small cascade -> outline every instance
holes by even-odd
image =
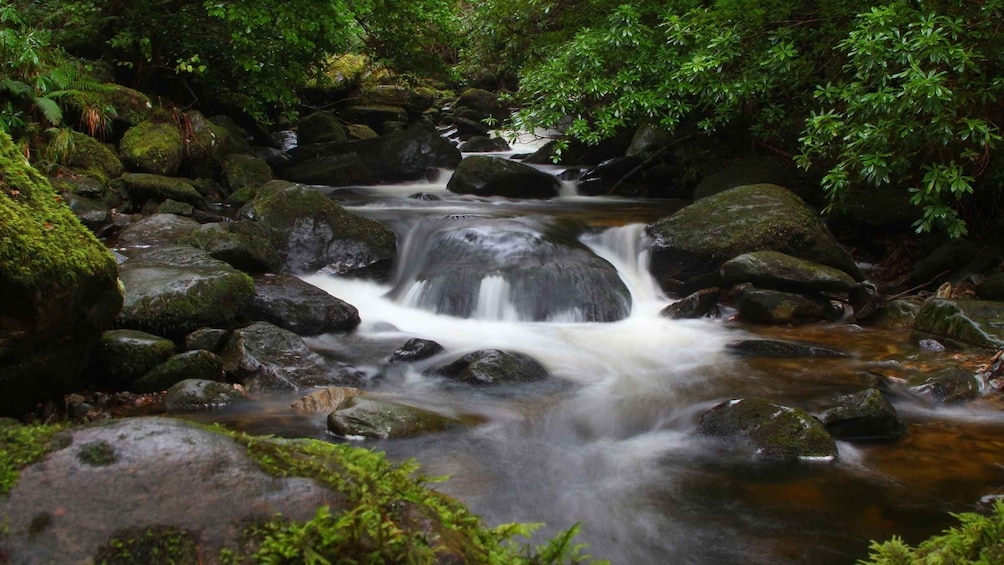
[[[644,230],[645,224],[632,224],[623,226],[613,227],[598,233],[584,235],[581,240],[599,256],[613,264],[630,291],[636,308],[640,305],[649,305],[656,303],[664,305],[667,299],[649,270],[650,253],[649,248],[650,240]]]

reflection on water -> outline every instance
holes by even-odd
[[[753,462],[694,434],[702,412],[724,399],[755,395],[813,410],[833,395],[860,391],[880,375],[897,381],[958,363],[972,370],[984,358],[921,351],[904,332],[865,329],[850,325],[753,328],[725,320],[671,321],[657,315],[668,301],[645,273],[641,226],[602,228],[649,221],[670,212],[678,203],[563,198],[544,202],[517,203],[449,195],[440,183],[355,189],[334,195],[357,212],[389,223],[401,238],[425,218],[456,214],[507,216],[543,215],[582,222],[583,242],[616,267],[634,300],[630,317],[613,323],[516,322],[511,319],[461,319],[409,307],[406,298],[391,299],[389,285],[317,274],[303,278],[359,308],[363,323],[352,335],[328,334],[306,340],[319,353],[356,365],[370,376],[371,393],[449,415],[472,416],[481,424],[410,439],[368,443],[396,460],[415,457],[429,475],[449,474],[454,478],[436,487],[459,498],[490,522],[546,521],[545,536],[582,521],[582,538],[594,555],[624,564],[705,563],[848,563],[865,556],[868,540],[900,534],[913,543],[950,525],[949,511],[969,511],[982,495],[1004,491],[1004,411],[984,401],[957,408],[931,408],[905,396],[891,398],[910,425],[910,435],[896,444],[839,444],[840,458],[834,463],[769,464]],[[555,377],[542,383],[487,389],[459,386],[422,374],[423,369],[448,357],[483,348],[513,349],[536,357]],[[332,438],[324,433],[324,415],[300,416],[286,410],[292,394],[210,416],[257,433]],[[851,353],[844,359],[737,359],[725,354],[725,343],[754,336],[815,342]],[[448,349],[445,356],[392,372],[383,365],[392,351],[413,336],[436,340]],[[441,200],[408,199],[415,191],[433,194]]]

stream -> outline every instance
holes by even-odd
[[[511,521],[544,522],[538,541],[580,522],[578,541],[588,544],[588,553],[616,564],[805,563],[851,563],[867,554],[868,541],[899,535],[914,543],[953,524],[948,512],[972,511],[982,497],[1004,491],[1004,410],[984,400],[957,407],[929,407],[906,396],[890,398],[911,428],[908,437],[894,444],[840,444],[836,462],[758,463],[695,432],[700,415],[721,401],[750,395],[812,410],[829,397],[865,389],[867,372],[903,377],[956,364],[974,368],[981,356],[923,351],[904,331],[882,331],[844,323],[793,327],[756,327],[729,320],[729,311],[717,319],[675,321],[658,316],[669,302],[648,274],[643,226],[680,208],[685,202],[578,197],[569,182],[561,197],[546,201],[515,201],[455,195],[446,190],[447,171],[437,179],[422,183],[337,189],[318,187],[352,212],[381,221],[398,233],[399,256],[390,282],[376,282],[317,273],[302,278],[357,307],[363,322],[352,334],[328,334],[306,339],[309,346],[331,359],[355,365],[366,374],[369,394],[481,423],[399,440],[358,442],[399,461],[414,457],[427,475],[452,477],[434,487],[459,499],[492,525]],[[615,323],[586,322],[574,307],[543,322],[529,322],[516,307],[513,285],[498,277],[485,277],[467,318],[439,314],[422,298],[424,289],[410,277],[443,250],[428,245],[431,223],[444,219],[511,219],[519,225],[561,227],[614,266],[632,297],[629,316]],[[543,382],[495,387],[470,387],[421,374],[422,363],[389,371],[384,364],[390,353],[412,337],[436,340],[452,354],[491,348],[524,352],[541,362],[553,376]],[[300,416],[287,409],[293,395],[275,395],[248,406],[211,413],[211,418],[251,432],[346,441],[325,433],[325,415]],[[817,342],[852,354],[842,359],[741,359],[725,353],[728,342],[756,337]],[[512,241],[485,228],[493,253],[507,253]]]

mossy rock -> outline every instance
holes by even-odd
[[[136,247],[147,247],[159,245],[172,245],[200,227],[198,222],[190,218],[168,213],[159,213],[144,218],[129,226],[119,233],[116,239],[116,245],[121,248]]]
[[[228,330],[216,328],[200,328],[185,336],[183,342],[184,350],[189,351],[202,349],[218,354],[222,349],[229,337],[231,332]]]
[[[388,133],[385,127],[386,122],[408,122],[409,118],[406,110],[400,106],[386,105],[356,105],[340,110],[339,115],[348,122],[364,124],[376,131],[380,133]]]
[[[166,390],[175,384],[187,379],[196,379],[213,381],[220,380],[223,374],[223,363],[219,356],[209,351],[203,350],[193,350],[176,354],[150,370],[128,387],[132,392],[143,393],[148,393]]]
[[[246,187],[258,187],[272,180],[272,170],[265,161],[251,155],[241,154],[236,154],[225,157],[221,164],[221,171],[222,185],[230,194]]]
[[[215,380],[203,379],[186,379],[173,384],[167,391],[165,397],[165,408],[170,413],[187,412],[220,408],[242,403],[247,401],[246,397],[232,385]]]
[[[811,261],[795,257],[774,251],[757,251],[740,255],[725,262],[721,268],[721,275],[731,283],[751,283],[760,288],[769,288],[781,290],[797,289],[824,292],[847,292],[856,286],[856,281],[843,271]]]
[[[408,437],[425,433],[441,431],[460,423],[459,421],[422,409],[401,404],[356,396],[348,399],[327,416],[327,428],[330,432],[347,437],[355,436],[376,439],[386,439]]]
[[[110,328],[122,304],[122,296],[117,285],[117,266],[113,255],[79,221],[51,188],[46,179],[29,165],[6,134],[0,133],[0,254],[0,295],[3,299],[0,309],[0,414],[20,416],[40,401],[62,396],[81,373],[104,331]]]
[[[135,330],[120,330],[108,330],[103,334],[97,356],[96,370],[116,386],[125,386],[176,354],[175,344],[171,340],[148,333]]]
[[[356,153],[324,155],[298,163],[284,170],[282,177],[294,182],[312,185],[323,185],[337,187],[346,186],[375,184],[377,178]]]
[[[158,122],[143,122],[129,129],[120,141],[119,146],[121,160],[126,167],[132,171],[167,176],[174,176],[180,171],[185,151],[183,139],[177,127],[173,124]]]
[[[908,427],[899,416],[895,408],[878,389],[871,388],[859,393],[841,396],[834,400],[834,406],[820,413],[818,417],[833,437],[840,440],[862,442],[895,441],[908,434]]]
[[[114,108],[114,121],[129,127],[137,125],[152,118],[154,111],[153,105],[146,95],[133,89],[113,83],[106,83],[98,90],[87,92],[77,92],[69,96],[69,102],[75,107]]]
[[[949,241],[933,250],[915,264],[910,274],[908,282],[911,286],[926,285],[938,286],[945,280],[954,279],[953,275],[955,271],[977,258],[980,253],[980,246],[973,242],[963,238],[957,238]]]
[[[734,301],[742,321],[766,324],[789,324],[808,323],[834,319],[838,314],[829,300],[817,295],[793,293],[774,290],[757,289],[747,285],[737,292]]]
[[[858,281],[863,278],[851,257],[839,244],[811,208],[787,189],[776,185],[763,184],[737,187],[697,201],[674,214],[648,226],[646,231],[653,239],[651,269],[663,287],[670,291],[688,293],[701,288],[720,284],[719,269],[723,263],[744,253],[767,250],[779,252],[839,269]]]
[[[319,111],[308,115],[300,119],[297,123],[297,144],[305,145],[315,143],[346,141],[348,136],[345,128],[337,118],[328,112]]]
[[[837,449],[834,441],[821,422],[802,409],[784,406],[759,398],[747,398],[723,402],[702,415],[698,428],[702,434],[718,438],[751,451],[759,459],[778,461],[794,461],[806,459],[834,459],[837,455]]]
[[[95,555],[94,562],[104,565],[127,565],[169,563],[173,565],[199,565],[203,562],[199,550],[199,538],[194,532],[170,526],[162,526],[154,525],[146,528],[127,528],[114,532],[106,544],[100,547]]]
[[[726,349],[729,353],[740,357],[792,359],[799,358],[845,358],[849,355],[840,351],[810,343],[773,340],[752,339],[754,340],[742,340],[727,344]]]
[[[506,118],[507,114],[499,102],[497,94],[483,89],[473,88],[469,88],[462,93],[454,103],[454,108],[470,108],[477,112],[477,120],[481,120],[488,117],[492,117],[498,120],[502,120]]]
[[[121,327],[135,329],[172,337],[180,337],[198,328],[209,326],[221,327],[233,324],[253,297],[253,282],[250,277],[225,263],[211,258],[206,252],[190,247],[176,246],[146,250],[135,253],[122,265],[121,280],[125,290],[125,302],[118,320]]]
[[[498,137],[490,137],[482,135],[478,135],[470,138],[459,146],[459,151],[468,153],[491,152],[501,152],[510,151],[511,147],[506,140]]]
[[[190,204],[201,209],[206,208],[206,203],[204,198],[190,182],[184,179],[148,173],[124,173],[113,185],[120,188],[126,193],[128,198],[138,210],[147,201],[161,202],[169,199]]]
[[[537,361],[531,357],[521,353],[496,350],[480,350],[465,355],[446,365],[430,369],[429,374],[441,376],[464,383],[478,385],[496,385],[532,382],[546,379],[549,375],[548,371]]]
[[[201,225],[191,231],[179,240],[180,243],[208,251],[211,257],[228,263],[236,268],[249,273],[274,272],[280,268],[280,257],[271,239],[269,230],[256,222],[243,220],[235,222],[219,222]]]
[[[1004,347],[1004,302],[945,299],[932,299],[925,303],[917,314],[913,329],[913,335],[919,339],[934,339],[961,348],[975,348],[995,350]]]
[[[379,137],[379,134],[369,126],[364,124],[347,124],[346,127],[348,138],[354,140],[373,139]]]
[[[913,302],[899,299],[901,300],[893,300],[881,306],[877,313],[871,321],[871,325],[880,328],[890,329],[905,328],[910,328],[914,325],[920,306]]]
[[[948,404],[959,403],[974,400],[980,396],[980,383],[978,378],[971,372],[959,366],[954,366],[925,377],[922,383],[912,388],[914,392],[929,399],[938,404]]]
[[[482,196],[501,196],[513,198],[549,198],[557,196],[561,185],[557,178],[527,165],[507,159],[497,157],[476,155],[464,159],[459,165],[447,185],[447,189],[455,193]]]
[[[72,132],[72,138],[73,142],[71,151],[66,164],[72,171],[78,175],[92,178],[98,181],[102,186],[106,186],[109,182],[121,175],[124,169],[123,163],[111,148],[90,136],[77,132]]]

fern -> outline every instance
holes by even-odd
[[[34,97],[33,102],[34,106],[40,111],[45,121],[53,125],[58,125],[62,122],[63,114],[62,110],[57,102],[47,97]]]

